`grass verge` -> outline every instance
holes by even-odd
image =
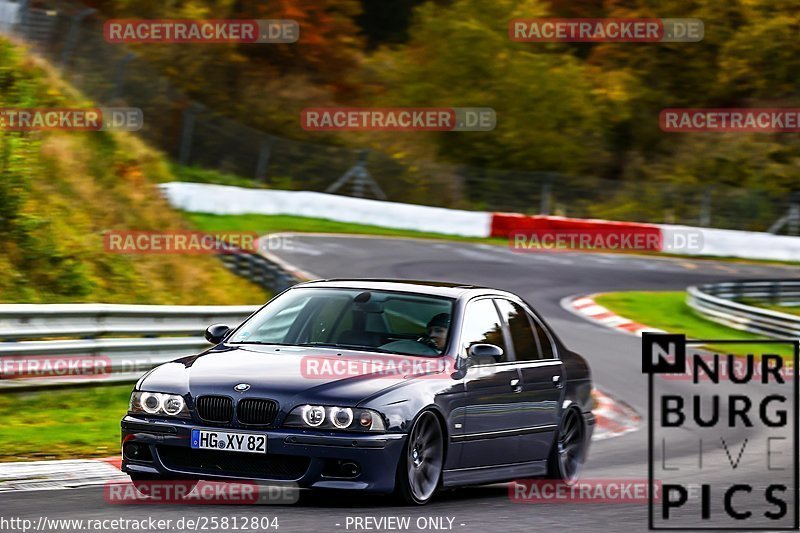
[[[120,421],[126,412],[133,384],[121,384],[45,390],[33,392],[17,392],[0,394],[0,419],[3,423],[0,427],[0,462],[115,456],[119,453],[120,439]]]
[[[256,232],[261,234],[283,232],[318,233],[335,233],[369,235],[413,238],[442,239],[454,241],[479,242],[503,245],[508,245],[508,240],[499,238],[476,238],[399,229],[305,217],[285,215],[258,215],[254,214],[238,215],[218,215],[186,212],[185,217],[201,230],[209,232],[216,231]]]
[[[269,296],[258,286],[229,272],[216,257],[204,254],[192,255],[145,253],[132,254],[114,253],[106,247],[105,232],[134,230],[160,232],[191,230],[184,218],[162,196],[155,183],[175,180],[165,157],[131,133],[100,131],[62,131],[20,132],[0,129],[0,273],[0,300],[5,303],[62,303],[85,302],[209,305],[261,303]],[[0,37],[0,108],[92,108],[96,105],[65,82],[49,64],[16,45]]]
[[[730,328],[709,320],[699,315],[686,304],[684,291],[666,292],[631,291],[603,294],[594,298],[598,304],[624,317],[648,326],[664,330],[671,333],[684,333],[689,338],[704,339],[751,340],[756,341],[765,339],[758,335]],[[708,348],[721,353],[732,353],[736,355],[744,355],[755,351],[759,353],[775,353],[789,357],[794,353],[789,345],[761,344],[756,343],[749,345],[709,345]]]
[[[314,218],[286,215],[260,215],[256,214],[234,215],[219,215],[184,212],[184,216],[201,231],[214,232],[255,232],[263,234],[281,232],[314,233],[333,233],[431,239],[490,244],[509,247],[509,238],[490,238],[468,237],[429,232],[423,232]],[[714,261],[730,263],[777,265],[782,266],[797,266],[798,263],[767,260],[754,260],[730,257],[694,256],[653,252],[621,251],[597,251],[601,253],[614,253],[652,258],[681,259],[695,261]],[[533,252],[520,251],[521,254]],[[223,184],[227,184],[223,178]]]

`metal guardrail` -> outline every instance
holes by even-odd
[[[174,336],[199,333],[212,323],[232,321],[239,323],[259,306],[173,306],[151,305],[81,304],[0,304],[0,340],[35,340],[70,337],[93,338],[108,335],[129,335],[152,337],[165,335]],[[0,343],[1,353],[8,343]]]
[[[86,304],[0,304],[0,390],[18,389],[97,382],[135,381],[145,372],[162,363],[199,352],[209,347],[202,334],[208,325],[221,322],[236,327],[260,306],[185,306]],[[295,270],[263,250],[258,254],[229,249],[218,257],[233,272],[273,292],[279,292],[295,284],[307,274]],[[104,371],[96,374],[60,376],[54,367],[50,374],[39,372],[22,372],[20,368],[30,369],[32,364],[39,360],[39,365],[60,363],[60,368],[77,359],[82,363],[97,363]]]
[[[740,300],[744,299],[779,305],[800,305],[800,280],[750,280],[744,281],[724,282],[704,285],[704,292],[725,299]]]
[[[780,339],[800,338],[800,316],[767,309],[740,302],[735,300],[745,300],[782,305],[790,305],[800,303],[800,280],[756,280],[728,282],[687,287],[687,304],[697,312],[709,319],[732,328]]]
[[[262,255],[244,252],[226,253],[217,255],[229,270],[275,293],[285,290],[299,281],[298,277],[289,272],[276,262]]]
[[[0,308],[0,346],[0,390],[93,382],[134,381],[146,371],[161,363],[198,352],[210,346],[201,334],[213,322],[237,326],[260,306],[180,306],[81,304],[2,304]],[[102,373],[83,375],[69,374],[66,370],[69,361],[77,360],[82,364],[97,364]],[[103,337],[103,335],[131,335],[135,337]],[[49,372],[40,372],[46,365],[52,368]]]

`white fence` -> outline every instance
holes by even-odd
[[[669,225],[660,225],[664,242],[676,242],[674,235],[689,232],[699,232],[702,240],[702,246],[697,249],[681,249],[678,253],[690,255],[710,256],[783,261],[800,261],[800,237],[780,235],[775,235],[763,232],[750,232],[744,231]]]
[[[467,211],[350,197],[315,192],[254,189],[199,183],[171,182],[159,185],[172,206],[186,211],[225,215],[240,214],[291,215],[409,230],[475,237],[487,237],[490,233],[492,216],[489,212]]]

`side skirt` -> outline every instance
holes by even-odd
[[[446,487],[494,483],[530,477],[547,475],[547,460],[540,460],[506,465],[490,466],[445,470],[443,472],[442,485]]]

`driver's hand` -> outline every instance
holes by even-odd
[[[419,337],[416,341],[435,350],[438,352],[439,351],[438,346],[437,346],[435,341],[430,337],[426,336]]]

